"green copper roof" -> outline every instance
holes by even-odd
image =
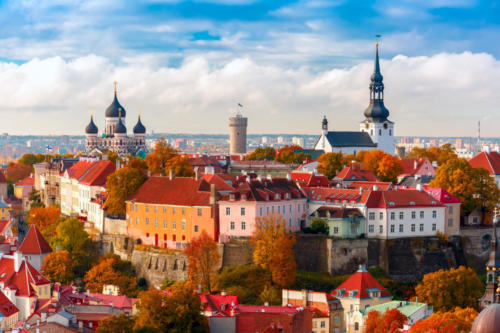
[[[392,301],[384,303],[378,305],[370,306],[360,311],[363,315],[367,315],[370,311],[374,310],[380,313],[385,313],[386,310],[391,310],[396,308],[403,314],[407,317],[409,317],[415,313],[422,308],[428,305],[425,303],[420,303],[405,301]]]

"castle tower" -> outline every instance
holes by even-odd
[[[376,43],[376,49],[374,71],[371,77],[371,82],[369,87],[370,91],[370,103],[364,113],[365,119],[360,125],[360,130],[369,134],[373,142],[377,144],[377,148],[387,153],[391,154],[395,154],[394,123],[388,120],[389,115],[389,111],[384,104],[384,90],[383,77],[380,70],[378,47],[379,43]]]
[[[230,154],[246,154],[246,146],[247,118],[238,113],[236,116],[229,118],[230,134]]]
[[[479,301],[480,308],[485,308],[489,305],[493,303],[500,302],[497,298],[496,291],[499,286],[498,284],[498,280],[500,277],[500,247],[498,243],[497,234],[496,230],[498,225],[497,222],[497,211],[495,211],[494,217],[492,222],[493,230],[493,235],[491,243],[491,250],[490,254],[489,259],[486,265],[486,287],[485,292],[483,296]]]

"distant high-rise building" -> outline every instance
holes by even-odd
[[[463,140],[459,138],[457,140],[456,138],[455,149],[459,150],[463,148]]]
[[[277,137],[277,143],[279,144],[283,144],[284,142],[284,138],[282,136],[278,136],[280,137]]]
[[[229,118],[230,134],[230,154],[246,154],[246,146],[247,118],[238,113],[236,116]]]
[[[299,146],[304,147],[304,138],[298,137],[293,137],[292,139],[292,143]]]
[[[268,137],[264,136],[261,138],[262,145],[263,144],[267,144],[268,142]]]

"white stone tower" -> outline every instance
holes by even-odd
[[[247,118],[242,116],[240,113],[237,113],[236,116],[229,118],[230,136],[230,154],[246,154],[246,144],[247,138],[246,140],[247,124]]]

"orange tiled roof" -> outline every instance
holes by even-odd
[[[105,186],[106,182],[108,176],[116,170],[115,164],[111,161],[100,161],[95,163],[79,182],[84,185],[95,186]]]
[[[469,160],[469,163],[473,168],[482,167],[488,170],[491,175],[500,174],[500,154],[497,152],[485,153],[487,152],[482,152]]]
[[[20,252],[24,254],[41,254],[48,253],[52,252],[52,249],[35,225],[32,225],[29,230],[24,240],[19,249]]]

